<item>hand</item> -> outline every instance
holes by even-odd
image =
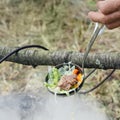
[[[98,12],[94,12],[92,11],[88,13],[88,16],[92,21],[97,22],[104,24],[105,24],[108,29],[112,29],[115,28],[120,27],[120,0],[107,0],[103,1],[99,1],[97,4],[98,10]]]

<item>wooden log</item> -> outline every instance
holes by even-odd
[[[30,65],[34,66],[43,65],[55,65],[66,62],[72,62],[81,66],[82,64],[83,57],[84,53],[82,53],[74,51],[46,51],[39,49],[27,49],[23,50],[18,52],[18,53],[11,56],[5,61],[8,61],[13,62],[25,65]],[[120,69],[120,53],[93,53],[89,54],[85,62],[85,68],[90,68],[107,69]],[[1,59],[8,54],[14,50],[16,49],[14,48],[7,47],[1,46],[0,47],[0,59]]]

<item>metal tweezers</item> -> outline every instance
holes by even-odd
[[[93,45],[96,39],[100,32],[104,27],[104,25],[102,24],[97,23],[97,27],[94,32],[87,46],[87,48],[85,52],[83,58],[82,65],[83,75],[84,73],[84,68],[86,59],[91,49],[91,48]]]
[[[87,48],[84,54],[82,63],[82,67],[84,76],[83,80],[85,81],[96,69],[96,68],[91,71],[87,76],[85,76],[84,69],[85,64],[84,66],[85,62],[85,61],[91,49],[91,48],[93,45],[98,35],[101,34],[101,33],[104,29],[104,25],[97,23],[95,24],[98,26],[96,26],[92,36],[87,46]],[[79,94],[85,94],[90,92],[94,90],[103,84],[115,71],[115,69],[113,69],[103,80],[92,88],[88,90],[84,91],[80,91]]]

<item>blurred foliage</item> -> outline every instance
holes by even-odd
[[[96,1],[94,0],[87,0],[87,2],[86,2],[91,9],[95,9],[96,7]]]

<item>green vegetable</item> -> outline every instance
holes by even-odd
[[[60,78],[60,74],[57,68],[53,68],[52,72],[53,74],[53,81],[55,85],[57,84]]]
[[[47,87],[54,88],[56,87],[56,85],[47,83],[45,81],[44,85]]]
[[[53,68],[52,70],[48,75],[48,83],[45,83],[45,85],[46,87],[55,88],[57,84],[60,79],[60,75],[61,77],[60,73],[57,68]]]

